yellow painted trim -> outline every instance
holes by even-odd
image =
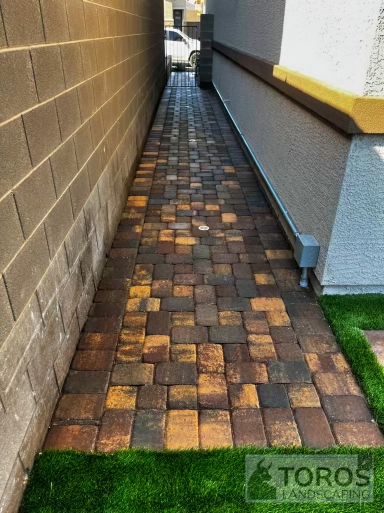
[[[273,65],[273,77],[299,90],[309,96],[348,115],[363,133],[384,133],[384,97],[367,97],[361,96],[339,89],[333,87],[328,84],[279,65]]]

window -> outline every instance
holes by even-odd
[[[183,41],[184,39],[180,34],[171,30],[167,30],[166,33],[166,39],[170,41]]]

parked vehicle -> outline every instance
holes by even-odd
[[[172,63],[178,67],[183,69],[188,65],[194,69],[196,66],[197,57],[200,52],[200,42],[196,39],[192,39],[180,30],[172,27],[166,27],[164,36],[165,40],[165,53],[172,56]]]

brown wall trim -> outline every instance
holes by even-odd
[[[369,105],[374,102],[380,102],[380,108],[384,103],[384,99],[364,98],[342,91],[338,91],[340,108],[327,102],[329,95],[334,89],[316,80],[285,69],[269,61],[257,57],[253,55],[216,41],[212,41],[212,48],[226,57],[258,78],[264,81],[287,96],[315,113],[348,134],[375,133],[384,133],[382,123],[376,123],[369,114]],[[311,82],[323,91],[324,101],[315,97],[307,91],[312,89],[308,86]],[[289,73],[293,78],[297,77],[297,83],[306,82],[306,92],[287,83]],[[367,104],[367,115],[362,115],[361,111],[354,116],[355,105],[364,100]],[[276,69],[284,71],[278,75],[285,75],[285,79],[276,77]],[[343,106],[348,104],[348,108]]]

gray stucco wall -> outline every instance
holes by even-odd
[[[215,15],[215,40],[235,47],[239,49],[256,55],[267,60],[278,62],[280,55],[285,6],[285,0],[207,0],[207,13]]]

